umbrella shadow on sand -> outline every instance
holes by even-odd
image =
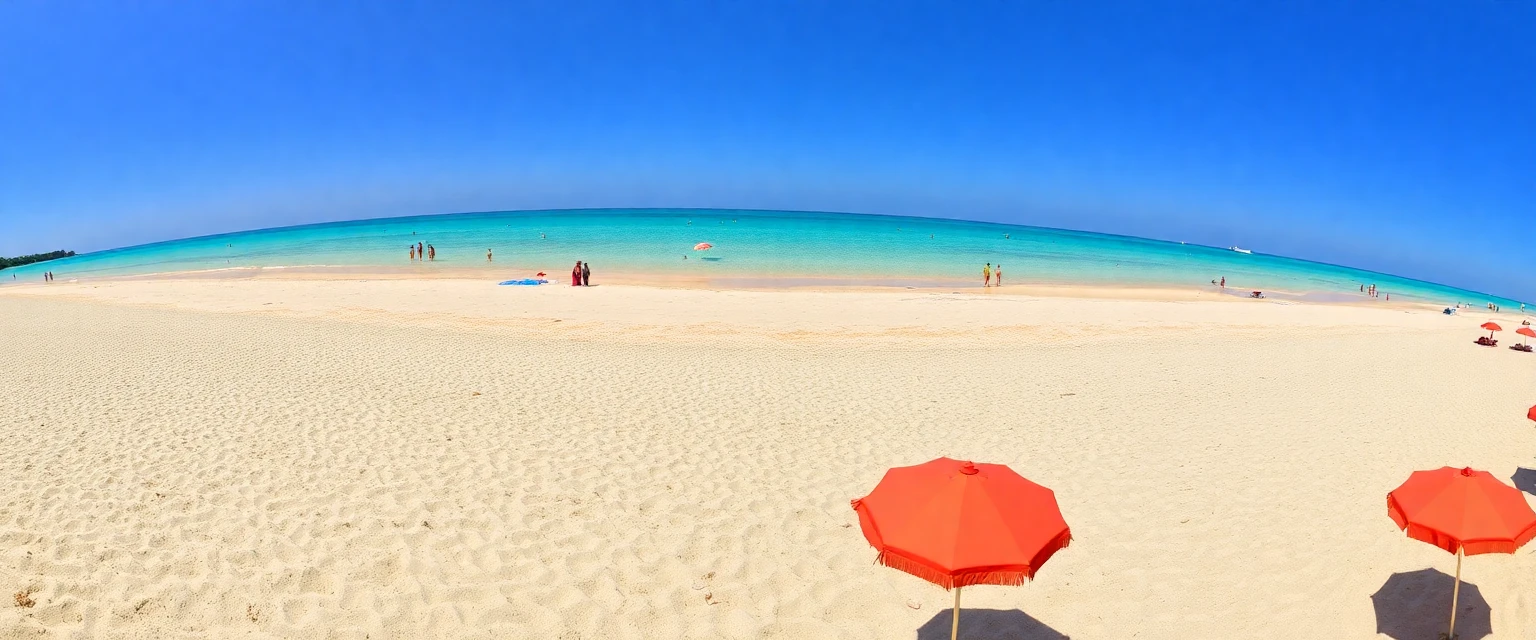
[[[1511,478],[1512,484],[1518,489],[1536,497],[1536,469],[1518,468]]]
[[[1452,594],[1455,578],[1432,568],[1417,571],[1393,574],[1379,590],[1371,596],[1375,609],[1378,633],[1399,640],[1421,640],[1442,637],[1449,628]],[[1461,584],[1456,622],[1456,633],[1460,640],[1478,640],[1492,634],[1491,623],[1491,609],[1477,586],[1464,580]]]
[[[959,630],[959,639],[967,640],[1070,640],[1069,636],[1062,634],[1020,610],[1006,610],[962,608]],[[950,640],[953,609],[948,609],[940,612],[917,630],[916,640]]]

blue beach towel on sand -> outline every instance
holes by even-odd
[[[500,282],[499,285],[536,285],[548,283],[548,280],[542,279],[535,279],[529,278],[527,279],[511,280]]]

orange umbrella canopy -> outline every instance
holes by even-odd
[[[709,243],[705,242],[701,242],[694,246],[694,250],[701,251],[710,249],[713,245]]]
[[[1536,421],[1536,406],[1533,406],[1528,412],[1527,417],[1531,420]]]
[[[1481,325],[1481,329],[1492,331],[1502,331],[1502,328],[1497,324],[1493,322],[1488,322]]]
[[[1525,327],[1523,326],[1515,331],[1517,334],[1529,337],[1536,337],[1536,331],[1534,331],[1529,327]]]
[[[1536,516],[1520,491],[1499,481],[1486,471],[1445,467],[1437,470],[1414,472],[1404,484],[1388,494],[1388,514],[1411,538],[1432,544],[1451,553],[1461,551],[1466,555],[1493,553],[1513,553],[1521,546],[1536,537]]]
[[[1071,533],[1062,516],[1053,491],[1024,478],[1003,464],[980,464],[941,458],[923,464],[890,469],[867,497],[852,501],[866,539],[879,551],[878,562],[950,589],[977,584],[1018,585],[1033,577],[1039,568],[1057,551],[1070,543]]]

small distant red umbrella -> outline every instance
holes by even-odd
[[[540,277],[546,276],[546,273],[544,272],[538,272],[536,275]]]
[[[707,251],[711,249],[715,248],[715,246],[707,242],[701,242],[693,246],[693,251]]]
[[[1457,555],[1458,561],[1452,607],[1449,637],[1453,638],[1460,579],[1462,556],[1492,553],[1513,553],[1521,546],[1536,537],[1536,516],[1520,491],[1499,481],[1486,471],[1445,467],[1437,470],[1413,472],[1404,484],[1387,495],[1388,515],[1411,538],[1432,544]]]
[[[1006,466],[940,458],[921,465],[891,468],[868,496],[851,501],[866,540],[879,551],[877,562],[956,591],[951,639],[957,637],[961,587],[975,584],[1018,585],[1031,578],[1056,551],[1068,545],[1072,535],[1060,512],[1053,491],[1027,480]]]
[[[1533,406],[1528,412],[1527,416],[1531,421],[1536,421],[1536,406]]]

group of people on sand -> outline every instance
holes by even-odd
[[[994,267],[991,263],[986,263],[982,271],[984,283],[984,287],[996,286],[1000,288],[1002,279],[1002,272],[1000,263]]]
[[[590,264],[581,261],[577,261],[571,273],[572,281],[572,286],[590,286]]]
[[[410,258],[413,262],[419,259],[425,261],[435,261],[436,252],[434,247],[429,244],[424,245],[420,242],[410,246]],[[490,256],[488,250],[488,261]]]

